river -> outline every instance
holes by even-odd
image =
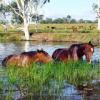
[[[18,42],[18,43],[15,42],[11,43],[13,42],[0,43],[0,66],[2,61],[6,56],[7,56],[11,54],[20,54],[21,52],[28,51],[33,51],[38,49],[42,49],[49,53],[51,56],[52,54],[53,53],[55,49],[65,47],[63,48],[68,48],[72,43],[61,42],[60,44],[60,42],[54,43],[48,43],[44,42],[46,43],[42,42],[44,43],[40,42],[42,43],[38,42],[26,41],[27,42],[23,41],[22,42]],[[69,84],[67,84],[67,87],[63,89],[62,88],[62,92],[63,96],[67,97],[68,99],[69,100],[83,100],[83,99],[82,95],[76,94],[78,93],[76,89],[74,88],[76,87],[74,87]],[[97,62],[99,61],[100,63],[100,48],[96,47],[94,49],[94,53],[92,59],[92,61],[97,61]],[[14,99],[16,99],[20,98],[20,97],[19,93],[14,93],[13,96],[14,94]],[[66,100],[66,98],[65,99],[63,98],[59,98],[56,100]],[[92,98],[88,99],[91,100],[91,99]],[[100,85],[99,88],[100,90]],[[95,99],[98,100],[100,99]],[[70,96],[71,95],[73,96]]]
[[[1,62],[4,58],[5,57],[8,55],[13,54],[19,54],[24,51],[33,51],[38,49],[42,49],[49,53],[51,56],[52,54],[53,53],[55,49],[65,47],[63,48],[67,48],[73,43],[67,43],[63,42],[59,43],[61,42],[55,43],[44,43],[40,42],[42,43],[38,42],[27,42],[29,41],[26,42],[22,41],[24,42],[14,43],[10,43],[12,42],[6,43],[0,43],[0,65],[1,63]],[[94,53],[92,58],[93,62],[95,60],[96,61],[100,61],[100,48],[95,47],[94,49]]]

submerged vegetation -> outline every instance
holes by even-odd
[[[1,91],[5,84],[7,86],[7,90],[11,92],[12,91],[17,90],[15,91],[20,91],[21,95],[25,95],[30,93],[35,94],[44,94],[42,93],[52,94],[54,92],[60,93],[59,92],[62,87],[64,87],[64,83],[67,83],[72,85],[76,87],[79,85],[87,84],[92,85],[92,81],[95,80],[100,80],[100,64],[94,66],[85,62],[70,62],[64,63],[60,62],[56,62],[54,63],[50,63],[42,65],[33,64],[33,65],[26,68],[19,68],[16,66],[12,66],[8,67],[5,69],[4,70],[6,73],[6,78],[7,78],[6,82],[7,83],[0,85]],[[0,84],[3,83],[1,79],[0,82],[1,80]]]

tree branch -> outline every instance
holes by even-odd
[[[17,5],[19,10],[22,10],[19,4],[18,0],[16,0]]]
[[[23,19],[23,16],[19,13],[10,5],[9,5],[14,12],[14,13],[18,15]]]

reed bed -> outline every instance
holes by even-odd
[[[31,93],[36,94],[41,94],[45,93],[49,94],[59,93],[60,89],[62,89],[63,86],[64,88],[64,83],[67,83],[72,85],[76,87],[76,86],[80,85],[87,84],[91,85],[93,80],[100,80],[100,64],[94,66],[85,62],[70,62],[66,63],[58,62],[53,62],[55,63],[51,63],[40,65],[34,64],[25,68],[23,68],[15,66],[11,66],[5,69],[6,73],[6,74],[9,87],[8,90],[10,89],[10,91],[12,90],[13,92],[14,86],[18,92],[19,90],[21,94],[24,95]]]

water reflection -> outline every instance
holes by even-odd
[[[29,41],[26,41],[24,46],[24,50],[25,52],[29,51],[30,43]]]

